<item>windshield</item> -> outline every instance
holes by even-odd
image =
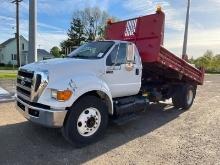
[[[97,41],[95,42],[91,42],[83,45],[78,48],[68,55],[68,57],[72,58],[76,58],[91,59],[97,59],[102,58],[107,51],[111,48],[114,43],[115,42],[109,41]]]

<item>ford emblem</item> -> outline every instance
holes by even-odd
[[[25,85],[25,81],[23,79],[21,82],[21,85],[25,86],[23,85]]]

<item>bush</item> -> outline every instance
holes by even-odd
[[[209,50],[203,55],[203,56],[198,58],[194,60],[193,57],[191,60],[190,58],[190,63],[195,64],[196,67],[198,68],[202,67],[204,68],[206,73],[220,73],[220,55],[216,55],[214,56],[213,52]]]

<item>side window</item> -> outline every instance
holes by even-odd
[[[126,62],[126,56],[127,44],[123,43],[122,44],[115,46],[115,47],[109,55],[107,59],[106,65],[108,66],[117,65],[115,66],[119,65],[127,63]]]
[[[115,64],[116,60],[115,62],[116,58],[116,57],[118,50],[119,45],[116,45],[112,51],[107,58],[106,64],[107,66],[111,66]]]
[[[125,64],[126,62],[126,56],[127,52],[126,54],[127,48],[127,44],[123,43],[121,44],[120,45],[120,46],[117,58],[117,64]]]

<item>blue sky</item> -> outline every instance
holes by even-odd
[[[165,47],[180,56],[182,47],[184,28],[186,5],[187,0],[38,0],[38,47],[48,50],[54,45],[58,45],[62,40],[67,39],[66,32],[69,27],[73,12],[78,9],[82,9],[86,7],[98,6],[103,10],[105,10],[112,15],[117,17],[120,19],[126,19],[147,14],[154,13],[157,4],[160,4],[166,14],[166,24],[165,43]],[[207,49],[213,50],[215,54],[220,54],[220,0],[192,0],[191,9],[191,18],[190,23],[188,52],[189,56],[197,57],[202,55]],[[8,0],[0,0],[0,43],[13,36],[15,31],[15,6]],[[28,36],[28,0],[24,0],[21,4],[21,11],[20,15],[21,23],[21,34],[27,38]]]

